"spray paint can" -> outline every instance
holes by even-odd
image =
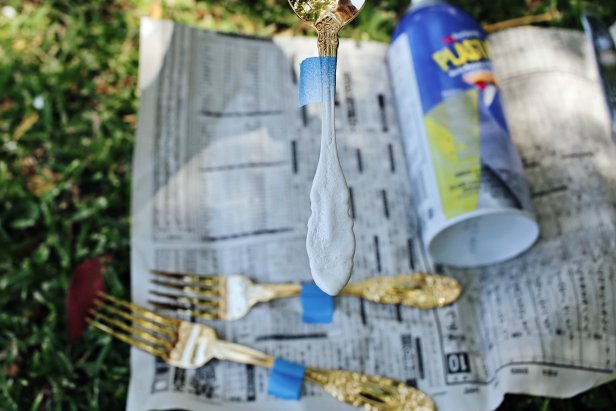
[[[388,55],[388,65],[412,184],[414,201],[423,242],[434,262],[463,267],[485,265],[503,261],[516,256],[528,249],[537,239],[539,232],[520,158],[511,140],[488,53],[486,36],[479,24],[459,8],[438,0],[415,1],[396,29]]]

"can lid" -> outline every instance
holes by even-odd
[[[477,210],[452,220],[444,227],[426,239],[428,251],[435,262],[458,267],[469,267],[487,265],[501,262],[517,256],[532,246],[539,236],[539,227],[534,215],[526,211],[508,208],[488,209]]]

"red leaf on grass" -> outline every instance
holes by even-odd
[[[94,305],[94,301],[98,293],[105,290],[105,286],[102,273],[106,266],[113,259],[109,256],[102,256],[83,261],[73,272],[73,276],[69,288],[66,302],[67,322],[67,329],[70,339],[74,341],[81,337],[86,327],[86,318],[90,310]]]

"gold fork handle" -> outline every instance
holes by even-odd
[[[371,376],[357,372],[306,368],[305,373],[306,380],[319,386],[335,398],[343,402],[370,410],[405,411],[429,411],[434,410],[434,405],[431,399],[424,393],[395,380],[378,376]],[[242,345],[225,341],[219,340],[213,348],[214,358],[258,366],[271,369],[274,362],[274,357]]]
[[[283,298],[296,297],[300,295],[301,291],[301,284],[255,284],[255,288],[254,295],[257,302],[266,302],[275,299]]]
[[[428,395],[417,389],[406,385],[398,381],[380,376],[373,376],[350,371],[306,368],[305,375],[306,380],[319,386],[339,401],[369,410],[406,411],[430,411],[435,410],[435,405]]]
[[[387,304],[400,304],[413,307],[427,309],[445,306],[454,302],[459,298],[462,288],[459,282],[453,278],[441,275],[420,273],[411,273],[391,276],[378,276],[368,279],[348,284],[339,295],[359,297],[376,303]],[[254,295],[256,302],[265,302],[274,299],[300,296],[301,290],[301,284],[261,284],[256,286]]]
[[[249,364],[266,368],[272,368],[274,361],[274,357],[271,356],[259,351],[242,345],[221,340],[217,340],[214,351],[214,357],[221,360],[226,360],[239,363]]]
[[[349,284],[341,291],[340,295],[355,296],[377,303],[388,304],[399,304],[426,309],[445,306],[457,300],[461,293],[461,285],[453,278],[441,275],[418,273],[411,273],[392,276],[379,276]]]

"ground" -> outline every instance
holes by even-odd
[[[111,410],[124,408],[129,372],[127,346],[98,333],[87,332],[79,342],[70,342],[66,333],[65,298],[72,271],[79,262],[93,256],[112,255],[114,264],[105,277],[112,294],[128,297],[129,217],[131,162],[137,112],[138,16],[152,14],[205,28],[261,35],[312,34],[308,27],[299,23],[284,0],[201,2],[186,0],[166,0],[161,6],[146,0],[9,0],[0,2],[0,103],[0,367],[0,410]],[[579,14],[589,9],[611,22],[616,21],[616,2],[543,1],[533,0],[456,1],[484,24],[541,12],[556,6],[563,14],[563,20],[548,24],[579,29]],[[500,410],[581,410],[616,409],[616,383],[608,384],[568,401],[509,395]],[[405,0],[369,1],[356,23],[344,30],[344,36],[387,41],[397,18],[408,5]]]

